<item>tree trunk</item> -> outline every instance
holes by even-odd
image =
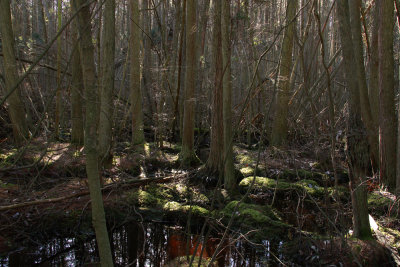
[[[230,34],[231,24],[231,17],[230,12],[231,0],[223,0],[222,7],[222,45],[223,67],[224,71],[223,76],[223,122],[224,144],[223,143],[224,151],[223,155],[225,156],[224,163],[224,188],[231,194],[233,193],[236,187],[236,182],[234,169],[233,154],[232,115],[232,89],[231,66],[231,38]]]
[[[83,89],[83,80],[79,49],[78,40],[78,28],[77,21],[73,21],[72,26],[72,40],[73,45],[72,56],[72,63],[71,67],[72,71],[71,90],[71,121],[72,119],[71,128],[71,142],[77,146],[83,145],[84,140],[83,117],[83,113],[82,102],[84,90]]]
[[[152,34],[150,33],[151,25],[151,18],[150,14],[151,10],[149,4],[149,0],[142,0],[142,30],[144,31],[143,38],[143,50],[144,48],[143,57],[143,68],[142,72],[143,78],[142,80],[144,93],[147,100],[150,117],[152,123],[155,109],[152,101],[153,89],[152,90],[153,82],[152,72],[151,70],[152,66],[151,39],[148,37]]]
[[[115,74],[114,72],[115,50],[115,0],[106,0],[105,4],[104,13],[103,41],[102,54],[102,73],[100,105],[99,144],[99,154],[101,162],[104,166],[110,166],[112,162],[112,153],[111,149],[112,143],[113,108],[114,78]]]
[[[171,83],[174,99],[173,103],[171,127],[171,139],[174,140],[175,138],[175,129],[177,124],[179,112],[179,106],[180,84],[180,80],[182,56],[183,33],[184,29],[184,24],[181,17],[184,17],[185,12],[182,12],[181,4],[181,0],[177,0],[175,3],[175,22],[173,32],[173,37],[172,46],[176,49],[172,49],[174,54],[172,64],[172,70],[170,73],[170,77]],[[178,67],[178,73],[175,72]]]
[[[196,71],[196,51],[197,47],[196,42],[196,9],[197,1],[192,0],[188,0],[186,7],[186,61],[185,84],[184,112],[183,119],[183,128],[182,143],[181,158],[183,166],[190,166],[197,158],[194,151],[194,116],[195,98],[194,94]]]
[[[380,142],[379,146],[380,154],[380,178],[382,183],[392,190],[396,189],[396,126],[395,103],[394,78],[394,63],[393,44],[394,8],[393,1],[389,0],[382,0],[376,3],[380,5],[379,41],[379,83],[380,105],[380,123],[379,138]]]
[[[354,236],[361,239],[366,239],[372,237],[369,221],[367,202],[367,194],[365,186],[366,170],[368,166],[368,144],[366,141],[366,134],[364,126],[361,120],[361,114],[359,86],[357,79],[355,79],[357,70],[354,70],[355,61],[353,43],[350,30],[350,25],[348,0],[337,0],[337,12],[339,23],[339,28],[341,39],[344,64],[344,70],[345,76],[349,90],[349,108],[347,124],[347,158],[349,169],[351,195],[353,211],[353,218]]]
[[[375,125],[378,126],[379,124],[379,57],[378,42],[379,20],[379,6],[376,2],[373,8],[372,26],[370,43],[371,43],[369,67],[369,99],[371,107],[371,111]]]
[[[15,54],[14,39],[12,25],[11,21],[10,0],[0,0],[0,29],[2,40],[2,49],[4,57],[4,74],[6,89],[8,91],[12,89],[18,80],[18,72]],[[11,94],[7,100],[8,106],[9,104],[8,111],[12,125],[14,138],[17,144],[21,144],[29,135],[24,104],[21,98],[21,91],[18,89]]]
[[[360,13],[361,1],[359,0],[353,0],[348,2],[349,4],[351,33],[352,37],[354,57],[354,67],[356,71],[356,77],[358,84],[360,99],[362,119],[367,131],[367,138],[370,146],[371,158],[374,167],[378,161],[379,156],[378,147],[378,130],[377,125],[374,124],[373,118],[371,113],[371,109],[368,96],[368,89],[366,81],[365,69],[364,65],[363,46],[361,31]]]
[[[130,0],[131,9],[130,30],[130,77],[132,114],[132,146],[139,152],[143,152],[145,139],[144,137],[143,124],[142,97],[140,85],[140,44],[141,32],[139,27],[140,25],[139,4],[137,0]]]
[[[399,196],[400,192],[400,105],[398,105],[398,120],[397,139],[397,162],[396,179],[396,192]]]
[[[55,139],[58,139],[60,134],[60,120],[61,116],[60,112],[62,108],[61,105],[61,64],[62,42],[62,36],[59,36],[57,40],[57,84],[56,95],[55,118],[54,129],[55,131],[54,136],[55,134]],[[61,30],[62,24],[62,0],[57,0],[57,31]]]
[[[292,59],[293,41],[296,22],[296,17],[295,19],[297,4],[297,0],[288,0],[286,14],[286,21],[287,27],[285,31],[282,45],[281,60],[279,72],[278,93],[276,105],[276,110],[273,123],[271,141],[272,145],[279,146],[285,144],[287,137],[288,110],[290,87],[289,81],[292,67]]]
[[[213,68],[212,73],[214,73],[214,82],[212,92],[211,134],[210,153],[206,165],[206,167],[210,173],[219,174],[223,174],[223,168],[224,158],[223,160],[224,149],[223,114],[223,88],[222,83],[223,77],[222,46],[221,23],[221,6],[223,1],[213,1],[213,26],[212,49],[212,64]]]
[[[102,196],[100,185],[99,164],[97,145],[97,117],[98,105],[94,56],[94,47],[92,41],[91,27],[87,27],[91,24],[90,6],[85,6],[80,12],[78,16],[78,20],[80,39],[80,53],[82,64],[86,103],[85,139],[84,137],[86,157],[86,170],[88,179],[92,210],[92,223],[95,230],[97,243],[98,244],[101,266],[113,266],[111,250],[108,235]],[[77,10],[86,1],[82,0],[74,0],[73,7]]]

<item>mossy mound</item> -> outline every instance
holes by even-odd
[[[297,182],[293,185],[299,189],[303,189],[303,190],[307,191],[307,193],[313,196],[319,197],[323,195],[324,193],[324,188],[319,186],[319,184],[313,180],[305,179]]]
[[[248,166],[246,167],[244,167],[240,169],[240,173],[245,177],[253,176],[255,172],[256,175],[262,175],[263,173],[263,171],[259,168],[255,168]]]
[[[393,209],[391,211],[392,214],[397,214],[397,205],[394,206],[393,205],[394,201],[391,199],[382,195],[377,192],[372,192],[368,194],[368,206],[371,211],[376,214],[383,215],[387,213],[392,207],[393,206]]]
[[[175,213],[183,214],[187,215],[190,211],[193,216],[201,217],[205,217],[209,215],[209,211],[206,209],[200,206],[196,205],[184,205],[181,203],[173,201],[172,201],[165,203],[163,206],[163,210],[168,213],[177,214]]]
[[[305,190],[309,194],[316,197],[322,196],[324,192],[324,188],[320,187],[316,181],[310,180],[302,180],[295,183],[291,183],[284,180],[275,180],[270,178],[264,177],[260,177],[256,176],[253,187],[253,191],[258,192],[264,192],[272,190]],[[243,191],[247,190],[252,183],[254,177],[248,177],[244,179],[239,183],[239,188]]]
[[[209,200],[207,196],[178,182],[177,184],[170,184],[166,185],[162,184],[155,184],[146,186],[142,188],[131,191],[125,197],[129,205],[139,205],[142,212],[149,216],[165,216],[174,219],[182,220],[186,218],[190,211],[192,215],[199,217],[204,217],[209,215],[209,211],[205,208],[209,202]]]
[[[261,177],[257,176],[255,178],[253,177],[249,177],[245,178],[239,183],[239,187],[242,189],[247,189],[253,183],[253,179],[256,179],[254,180],[254,184],[253,186],[254,190],[258,190],[263,191],[267,190],[274,189],[277,183],[276,180],[265,177]],[[289,184],[288,183],[279,181],[280,186],[285,186],[285,185],[289,186]]]
[[[272,238],[280,236],[289,225],[284,223],[281,219],[277,212],[267,205],[261,205],[245,203],[240,203],[236,200],[228,203],[225,207],[220,214],[224,217],[226,221],[230,220],[233,213],[235,215],[234,222],[234,227],[239,228],[243,228],[241,232],[257,229],[252,238],[256,240],[260,240],[268,238]],[[235,211],[237,205],[239,206]]]
[[[240,154],[236,156],[236,158],[239,163],[240,164],[246,167],[250,165],[254,165],[256,162],[255,160],[248,155],[244,154]]]

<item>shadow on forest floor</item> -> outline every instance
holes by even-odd
[[[171,229],[182,228],[188,238],[202,240],[207,231],[212,238],[218,237],[225,231],[231,217],[235,215],[223,247],[230,250],[224,261],[227,266],[278,264],[307,266],[335,264],[373,266],[377,263],[392,265],[392,257],[398,260],[399,237],[398,203],[388,192],[381,192],[370,182],[368,200],[371,214],[378,226],[375,230],[375,241],[358,241],[350,237],[351,223],[351,204],[346,171],[343,167],[339,169],[339,186],[335,193],[332,171],[326,170],[314,159],[302,151],[268,148],[262,151],[259,166],[255,166],[257,152],[240,145],[234,147],[238,180],[238,195],[232,198],[222,189],[218,189],[203,181],[198,169],[181,170],[177,161],[180,147],[174,144],[167,144],[160,150],[153,144],[145,144],[145,156],[133,154],[128,143],[118,143],[115,148],[113,165],[110,169],[102,170],[103,192],[109,228],[113,235],[115,262],[122,266],[133,260],[132,252],[139,261],[164,265],[172,259],[168,255],[168,242],[172,242]],[[0,240],[0,265],[11,266],[12,261],[17,261],[16,254],[33,256],[23,258],[38,263],[44,261],[51,264],[45,266],[59,266],[60,262],[74,261],[72,265],[96,261],[96,252],[90,220],[90,203],[88,193],[83,150],[64,143],[46,143],[36,140],[19,152],[2,144],[0,160],[0,207],[11,206],[1,211],[0,220],[1,229]],[[146,225],[143,231],[151,235],[158,231],[162,233],[157,241],[147,234],[135,244],[130,244],[127,227],[135,221]],[[247,199],[239,200],[252,183],[256,179]],[[203,223],[207,223],[203,237],[198,237]],[[147,248],[147,252],[141,259],[139,254]]]

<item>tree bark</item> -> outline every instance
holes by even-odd
[[[78,15],[78,20],[80,39],[80,53],[82,65],[84,86],[85,90],[86,106],[85,136],[84,138],[86,157],[86,170],[88,178],[89,187],[92,209],[92,223],[95,230],[97,243],[98,244],[101,266],[113,266],[112,256],[108,234],[106,225],[106,221],[100,184],[99,163],[99,157],[97,146],[97,113],[98,109],[97,88],[97,84],[94,59],[94,47],[92,42],[90,6],[85,6]],[[74,0],[73,7],[77,10],[84,2],[84,0]]]
[[[223,121],[224,145],[223,143],[224,151],[223,155],[225,156],[224,162],[224,187],[230,194],[234,193],[236,186],[233,157],[233,145],[232,122],[232,89],[231,66],[231,38],[230,34],[231,26],[231,13],[230,15],[231,0],[222,0],[222,10],[221,14],[222,18],[222,45],[223,67],[224,71],[223,76]]]
[[[102,55],[102,64],[101,87],[100,91],[101,93],[100,102],[99,147],[99,155],[103,166],[110,166],[112,162],[112,136],[113,114],[113,107],[114,79],[115,75],[114,71],[115,51],[115,0],[105,0],[104,17]]]
[[[17,63],[15,55],[15,51],[13,31],[11,19],[10,4],[10,0],[0,0],[0,30],[2,38],[2,48],[4,56],[4,73],[6,89],[11,91],[18,79],[18,72]],[[18,89],[11,94],[7,100],[8,106],[9,104],[8,111],[12,125],[14,138],[17,144],[21,144],[29,135],[24,104],[21,98],[21,91]]]
[[[369,99],[371,107],[371,111],[375,125],[379,126],[379,57],[378,42],[379,20],[379,4],[375,3],[373,10],[371,37],[370,41],[371,44],[369,66],[369,84],[368,88],[369,92]]]
[[[394,190],[396,186],[396,129],[395,100],[394,81],[394,65],[393,42],[394,12],[393,0],[382,0],[375,3],[380,5],[380,12],[379,35],[378,41],[379,45],[379,78],[380,110],[380,119],[379,138],[380,142],[379,146],[380,158],[380,176],[381,182],[390,189]]]
[[[150,14],[151,11],[149,3],[150,0],[142,0],[142,30],[144,31],[143,38],[143,60],[142,81],[143,87],[142,87],[146,97],[148,105],[147,105],[151,120],[153,123],[153,117],[155,109],[152,99],[153,91],[153,78],[151,69],[152,67],[151,39],[150,38],[151,32],[150,34],[151,26],[151,18]]]
[[[144,152],[144,144],[145,140],[143,128],[142,93],[141,95],[140,80],[140,60],[139,56],[140,52],[140,39],[141,34],[139,26],[140,26],[139,4],[137,0],[130,0],[131,15],[130,22],[130,81],[131,93],[132,117],[132,146],[139,152]]]
[[[361,108],[362,119],[367,131],[367,137],[370,147],[371,158],[373,166],[376,166],[379,158],[378,145],[378,127],[374,123],[373,118],[371,113],[371,109],[368,96],[368,89],[366,79],[364,63],[363,48],[360,17],[361,0],[353,0],[349,2],[350,22],[354,56],[354,67],[356,71],[356,76],[358,83],[359,92]]]
[[[210,173],[219,174],[223,174],[224,162],[224,142],[223,99],[223,85],[222,87],[223,79],[222,44],[221,21],[221,6],[223,1],[213,1],[213,26],[212,49],[212,67],[213,65],[212,73],[214,73],[214,83],[212,87],[212,102],[211,125],[211,138],[210,151],[206,166],[206,167]]]
[[[286,141],[287,137],[288,110],[290,87],[289,81],[292,67],[292,59],[293,41],[296,22],[296,17],[295,19],[297,4],[297,0],[288,0],[286,14],[286,21],[287,27],[285,30],[282,46],[281,61],[279,72],[278,93],[276,105],[276,110],[272,129],[271,144],[277,146],[283,145]]]
[[[194,151],[194,117],[195,97],[194,92],[195,84],[196,68],[197,64],[196,59],[196,51],[197,47],[196,42],[196,35],[197,30],[196,25],[196,9],[197,1],[191,0],[187,0],[186,7],[186,61],[185,84],[184,112],[183,119],[183,132],[182,139],[181,162],[183,166],[190,166],[197,158]]]
[[[55,131],[54,136],[55,134],[55,139],[58,139],[60,134],[60,122],[61,116],[60,112],[62,108],[61,97],[61,64],[62,42],[62,36],[59,36],[57,40],[57,83],[56,96],[55,117],[54,128],[55,126]],[[62,0],[57,0],[57,31],[61,30],[62,24]]]
[[[351,195],[353,211],[353,218],[354,236],[361,239],[367,239],[372,237],[369,221],[367,202],[367,194],[365,186],[366,170],[368,166],[369,159],[368,152],[368,144],[366,141],[366,133],[365,128],[361,120],[361,114],[359,85],[357,79],[354,79],[357,71],[353,68],[355,61],[353,43],[350,30],[349,7],[348,0],[337,0],[337,12],[339,23],[339,28],[341,39],[344,64],[344,70],[345,76],[349,90],[349,109],[347,123],[347,158],[349,170]]]
[[[83,80],[79,49],[78,38],[78,27],[76,19],[72,24],[72,36],[73,50],[71,70],[72,71],[71,90],[71,121],[72,119],[71,128],[71,142],[77,146],[83,145],[84,139],[83,110],[82,106],[83,92],[84,94],[83,85]]]

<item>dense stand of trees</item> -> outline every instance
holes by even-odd
[[[63,140],[85,148],[87,173],[92,201],[93,222],[104,267],[112,264],[101,194],[100,169],[112,165],[113,149],[117,142],[130,140],[134,153],[143,154],[145,141],[155,141],[161,148],[166,141],[181,143],[181,167],[189,167],[200,162],[196,150],[196,137],[210,132],[210,151],[204,167],[207,172],[220,178],[225,188],[233,195],[237,187],[234,166],[233,144],[239,142],[268,144],[279,147],[311,144],[311,150],[320,161],[325,154],[329,154],[328,164],[335,174],[339,164],[340,150],[346,146],[346,160],[349,172],[355,237],[369,238],[371,234],[368,218],[366,179],[375,175],[383,189],[400,193],[400,112],[395,108],[399,106],[399,36],[400,22],[398,1],[388,0],[373,1],[351,0],[274,0],[268,1],[246,0],[119,0],[59,0],[55,1],[29,0],[18,1],[0,0],[1,68],[0,76],[1,102],[9,115],[0,119],[1,126],[9,131],[1,134],[14,138],[15,146],[23,146],[32,138],[42,136],[49,140]]]

